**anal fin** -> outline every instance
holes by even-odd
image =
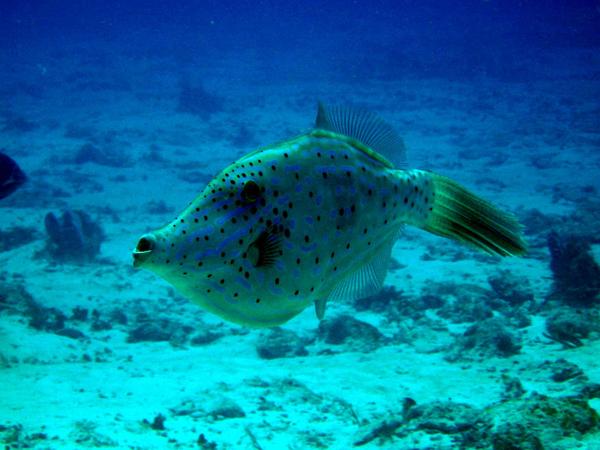
[[[390,238],[381,246],[379,250],[371,260],[354,271],[341,280],[333,289],[329,295],[327,300],[354,300],[374,295],[380,291],[386,276],[391,256],[391,251],[398,235],[394,233],[394,236]]]

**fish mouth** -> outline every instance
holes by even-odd
[[[149,233],[143,235],[139,240],[135,248],[132,253],[133,259],[133,266],[137,268],[143,265],[151,256],[156,246],[156,238],[153,233]]]

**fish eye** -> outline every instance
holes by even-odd
[[[250,203],[255,201],[259,198],[261,190],[259,186],[254,180],[249,180],[244,183],[241,194],[242,198],[245,202]]]

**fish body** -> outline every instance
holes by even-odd
[[[26,176],[16,162],[6,154],[0,152],[0,200],[8,196],[17,190],[26,180]]]
[[[402,140],[377,116],[358,110],[339,108],[328,111],[321,105],[315,129],[290,140],[262,148],[245,156],[220,172],[191,204],[167,226],[141,237],[133,254],[135,266],[148,268],[171,283],[186,296],[206,310],[234,323],[257,327],[281,325],[314,303],[319,318],[323,317],[326,301],[337,298],[358,298],[378,292],[384,281],[392,247],[405,224],[416,226],[438,234],[469,242],[469,232],[463,233],[463,238],[434,222],[446,214],[442,207],[448,193],[441,187],[453,181],[426,171],[396,168],[390,160],[372,148],[380,147],[397,160],[403,149]],[[514,246],[507,250],[489,243],[478,246],[491,253],[518,254],[523,247],[514,218],[494,210],[514,228],[509,237]],[[487,202],[478,200],[485,208],[492,208]],[[469,200],[474,196],[461,188]]]

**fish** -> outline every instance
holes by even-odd
[[[521,256],[527,252],[522,228],[514,215],[499,209],[451,179],[433,172],[406,167],[404,141],[390,125],[377,115],[364,108],[319,104],[315,128],[296,137],[252,151],[226,167],[211,180],[203,191],[172,221],[160,229],[141,235],[132,253],[134,267],[148,270],[170,283],[182,294],[205,310],[233,323],[252,328],[274,327],[285,323],[313,304],[318,320],[324,319],[327,302],[343,299],[358,299],[377,293],[384,283],[394,243],[402,238],[404,225],[417,227],[431,233],[463,243],[492,255]]]
[[[26,175],[15,161],[11,157],[0,151],[0,199],[6,198],[17,190],[27,179]]]

